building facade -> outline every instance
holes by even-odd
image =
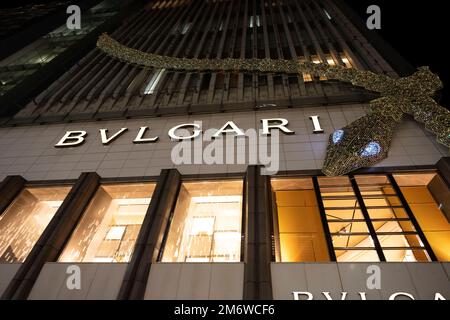
[[[59,57],[60,69],[49,63],[49,76],[28,74],[1,97],[0,162],[0,288],[2,299],[347,299],[450,299],[450,152],[422,125],[406,114],[394,133],[387,159],[341,176],[326,176],[322,172],[329,142],[340,140],[340,130],[370,112],[370,102],[379,94],[351,84],[305,73],[180,70],[173,68],[143,68],[108,56],[91,41],[105,31],[123,45],[148,53],[190,59],[296,59],[351,69],[366,70],[396,78],[409,75],[413,70],[389,46],[362,29],[347,5],[339,0],[244,0],[163,0],[129,3],[118,8],[118,2],[105,0],[90,7],[86,39],[70,38],[71,56]],[[47,44],[56,30],[1,61],[2,70],[20,62],[27,65],[35,47],[43,48],[39,56],[65,51]],[[228,161],[228,137],[255,131],[257,140],[232,149],[243,161]],[[267,176],[261,152],[250,147],[261,142],[270,127],[273,131],[269,160],[277,169]],[[190,161],[176,162],[180,140],[188,142]],[[202,139],[209,131],[217,139]],[[41,90],[23,88],[36,83]]]

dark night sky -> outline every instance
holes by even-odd
[[[440,103],[450,109],[450,67],[447,62],[450,58],[445,46],[448,38],[450,8],[447,12],[445,5],[446,1],[438,0],[430,0],[426,2],[421,1],[393,0],[345,0],[356,12],[364,21],[367,17],[366,10],[369,5],[376,4],[380,6],[382,11],[382,30],[373,32],[379,32],[384,39],[392,46],[408,61],[415,67],[427,65],[440,76],[444,83],[445,87]],[[51,2],[44,0],[16,0],[11,2],[1,1],[0,7],[12,7],[29,3],[33,3]]]
[[[433,72],[437,73],[440,77],[444,84],[443,94],[440,101],[442,105],[450,109],[450,62],[450,56],[448,50],[449,17],[450,9],[446,10],[446,1],[430,0],[426,2],[420,1],[392,0],[345,0],[358,14],[365,21],[368,16],[365,11],[369,5],[375,4],[380,6],[382,14],[382,29],[378,33],[408,61],[415,67],[424,66],[430,66]]]

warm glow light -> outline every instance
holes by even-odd
[[[192,197],[192,201],[196,203],[223,203],[236,202],[240,202],[242,197],[243,196],[206,196],[204,197]]]
[[[348,58],[344,56],[342,56],[341,59],[344,64],[347,68],[352,68],[352,66]]]
[[[312,82],[313,80],[312,76],[309,74],[305,74],[301,75],[303,76],[303,81],[306,82]]]
[[[59,208],[63,202],[64,201],[43,201],[41,202],[47,205],[52,208]]]
[[[207,183],[187,183],[183,184],[172,221],[162,260],[164,262],[233,262],[240,261],[242,205],[242,182],[209,182]]]
[[[103,262],[107,263],[114,262],[128,262],[131,257],[138,234],[148,208],[154,188],[154,184],[145,183],[141,184],[129,184],[109,185],[100,187],[77,226],[59,259],[62,262]]]
[[[0,214],[0,263],[14,263],[23,262],[57,211],[66,196],[70,192],[70,187],[61,186],[59,187],[51,187],[25,188],[8,208],[4,212]]]
[[[114,226],[112,227],[111,227],[107,234],[105,238],[107,240],[121,240],[125,232],[126,227],[122,226]]]
[[[213,234],[214,224],[214,218],[212,217],[208,217],[204,218],[200,217],[197,217],[193,218],[193,223],[192,227],[191,232],[190,234],[195,236],[198,235],[211,235]]]
[[[131,199],[115,199],[116,203],[121,206],[132,205],[147,205],[150,203],[151,199],[152,198],[133,198]]]

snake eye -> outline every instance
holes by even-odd
[[[332,140],[335,145],[341,142],[344,137],[344,130],[340,129],[335,131],[332,136]]]
[[[377,155],[380,154],[382,148],[378,142],[369,142],[371,143],[367,144],[363,151],[361,152],[361,156],[364,157],[372,157]]]

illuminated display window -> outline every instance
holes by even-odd
[[[348,177],[321,177],[318,179],[320,191],[329,230],[337,261],[342,262],[350,262],[359,261],[363,262],[374,261],[379,261],[379,259],[369,232],[368,227],[361,210],[357,199]]]
[[[303,179],[276,179],[272,180],[272,187],[275,203],[274,225],[276,230],[275,235],[276,261],[281,262],[313,262],[330,261],[328,250],[313,185],[311,177]]]
[[[312,82],[313,80],[312,76],[311,74],[307,74],[303,73],[302,76],[303,76],[303,80],[305,83],[308,82]]]
[[[330,261],[329,255],[334,254],[337,262],[427,262],[432,260],[432,250],[439,261],[450,261],[450,225],[449,221],[450,195],[449,188],[437,174],[418,174],[382,175],[358,175],[351,179],[347,177],[318,177],[315,184],[315,178],[272,179],[274,221],[274,245],[277,262],[313,262]]]
[[[243,181],[209,181],[207,182],[187,182],[182,184],[171,223],[161,262],[239,262],[241,257],[242,198]]]
[[[450,261],[450,192],[448,187],[438,174],[433,173],[428,174],[399,174],[394,176],[407,202],[419,224],[419,225],[437,258],[440,261],[446,262]]]
[[[388,262],[418,262],[431,261],[417,231],[414,227],[412,222],[387,176],[383,175],[367,175],[365,176],[356,176],[356,181],[362,195],[364,203],[369,213],[371,222],[376,232],[377,237],[383,250],[383,254]]]
[[[15,263],[24,261],[58,209],[69,192],[71,187],[57,186],[59,187],[34,187],[25,188],[7,209],[0,216],[0,263]]]
[[[143,221],[155,187],[153,183],[144,183],[140,184],[128,184],[106,185],[100,186],[91,202],[79,222],[59,259],[60,262],[129,262]]]
[[[342,62],[344,63],[345,67],[350,68],[352,68],[353,67],[350,61],[346,55],[344,54],[342,54],[341,57]]]

